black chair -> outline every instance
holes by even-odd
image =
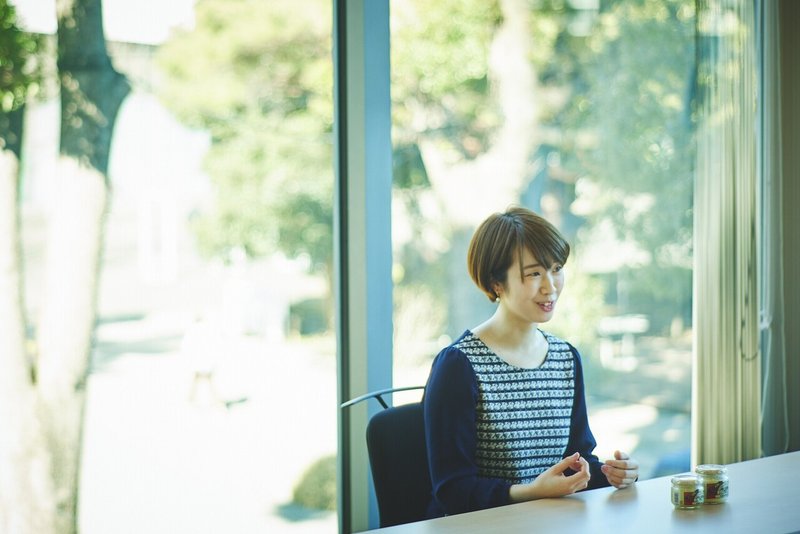
[[[427,458],[422,403],[417,402],[389,408],[381,396],[399,391],[420,389],[424,386],[411,387],[382,390],[367,394],[342,404],[342,409],[373,397],[386,409],[372,416],[367,426],[366,436],[369,459],[379,511],[380,527],[387,527],[425,519],[432,491]]]

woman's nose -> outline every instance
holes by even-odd
[[[545,294],[551,294],[554,288],[554,282],[551,274],[547,273],[542,278],[542,283],[540,287],[540,291]]]

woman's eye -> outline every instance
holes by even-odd
[[[555,265],[553,268],[553,272],[557,273],[561,271],[563,268],[563,266],[561,265]]]

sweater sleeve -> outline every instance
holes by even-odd
[[[476,412],[478,393],[476,378],[471,365],[463,353],[451,346],[439,353],[433,363],[424,396],[424,418],[429,464],[434,497],[440,512],[448,515],[488,508],[508,504],[510,484],[502,480],[479,477],[475,458],[477,445]]]
[[[571,417],[570,434],[569,441],[565,453],[565,457],[577,451],[589,464],[591,478],[587,489],[592,489],[610,486],[606,476],[602,473],[601,468],[603,464],[593,452],[597,444],[589,426],[585,397],[584,384],[581,359],[577,349],[569,345],[574,357],[575,383],[573,406]]]

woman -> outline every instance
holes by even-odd
[[[488,217],[475,232],[468,250],[468,268],[473,281],[498,307],[493,315],[442,350],[434,360],[423,399],[426,435],[433,494],[428,516],[436,517],[547,497],[562,497],[584,489],[610,486],[625,488],[638,479],[638,464],[625,453],[616,450],[614,458],[603,463],[591,452],[597,444],[588,425],[580,355],[570,344],[538,328],[552,318],[565,282],[563,268],[571,251],[568,243],[550,223],[529,210],[519,207]]]

